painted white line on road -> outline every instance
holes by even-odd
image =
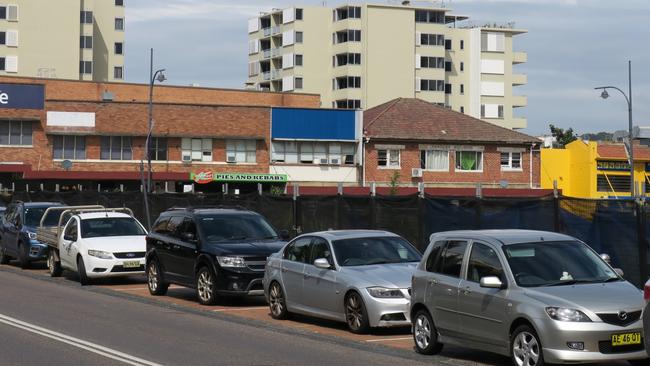
[[[242,311],[255,310],[266,309],[269,307],[265,306],[260,306],[258,307],[237,308],[228,308],[211,310],[214,312],[218,312],[237,311]]]
[[[0,322],[13,327],[17,328],[76,347],[96,354],[134,366],[160,366],[162,365],[152,362],[109,348],[60,333],[29,323],[1,314],[0,315]]]
[[[401,337],[397,338],[393,338],[375,339],[365,340],[365,342],[376,342],[393,341],[410,340],[413,338],[411,337]]]

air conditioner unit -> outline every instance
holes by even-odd
[[[325,165],[328,164],[328,159],[326,158],[322,158],[320,159],[319,160],[319,164]]]
[[[192,161],[191,155],[183,155],[182,157],[182,161],[184,162],[188,162],[188,163]]]
[[[227,162],[230,163],[235,163],[236,161],[236,157],[231,155],[232,156],[227,156]]]
[[[333,165],[340,165],[340,159],[338,158],[333,158],[331,159],[330,160],[330,164]]]
[[[421,178],[423,175],[423,170],[420,168],[412,168],[411,172],[412,177],[417,178]]]

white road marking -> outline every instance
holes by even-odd
[[[367,342],[376,342],[393,341],[410,340],[413,338],[411,337],[401,337],[397,338],[392,338],[376,339],[364,340]]]
[[[266,309],[269,307],[265,306],[260,306],[256,307],[238,308],[227,308],[211,310],[214,312],[218,312],[235,311],[244,311],[253,310]]]
[[[13,327],[20,329],[76,347],[96,354],[134,366],[162,366],[162,365],[152,362],[109,348],[87,341],[60,333],[26,322],[1,314],[0,315],[0,322]]]

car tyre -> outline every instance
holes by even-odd
[[[216,291],[216,276],[211,269],[206,266],[202,266],[199,270],[196,277],[197,285],[197,293],[199,302],[203,305],[215,305],[217,300]]]
[[[0,264],[8,264],[11,258],[6,254],[6,250],[4,248],[0,248]]]
[[[650,365],[650,358],[645,358],[647,359],[644,359],[628,360],[629,365],[638,366]]]
[[[530,325],[521,325],[515,329],[511,336],[510,343],[510,349],[512,362],[513,366],[544,366],[545,364],[543,359],[542,346],[540,339],[535,330]]]
[[[423,309],[417,311],[413,321],[413,335],[416,351],[421,354],[428,355],[433,355],[438,353],[443,349],[443,344],[438,341],[438,333],[431,316],[427,310]]]
[[[60,277],[62,273],[62,268],[60,262],[61,261],[57,261],[53,249],[48,250],[47,261],[47,265],[49,273],[51,277]]]
[[[79,281],[82,286],[90,285],[90,280],[87,275],[86,270],[86,268],[82,257],[80,255],[77,260],[77,267],[78,271]]]
[[[288,318],[289,314],[286,304],[286,298],[283,290],[281,286],[277,281],[273,281],[269,287],[269,306],[272,318],[280,320]]]
[[[155,259],[153,259],[148,262],[147,269],[147,282],[149,291],[151,295],[158,296],[165,295],[170,285],[164,281],[162,275],[162,271],[160,267],[159,262]]]
[[[367,311],[364,302],[359,293],[353,291],[348,294],[345,299],[345,308],[346,322],[350,331],[356,334],[366,334],[370,329]]]
[[[28,252],[29,249],[22,243],[18,243],[18,256],[19,264],[20,268],[24,269],[28,269],[30,265],[30,262]]]

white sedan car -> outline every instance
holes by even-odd
[[[94,212],[73,215],[67,223],[59,240],[59,255],[60,259],[59,268],[51,268],[51,271],[60,273],[62,269],[70,270],[78,273],[82,285],[88,283],[90,279],[136,275],[144,275],[146,244],[146,229],[132,216],[124,213],[110,212]]]

